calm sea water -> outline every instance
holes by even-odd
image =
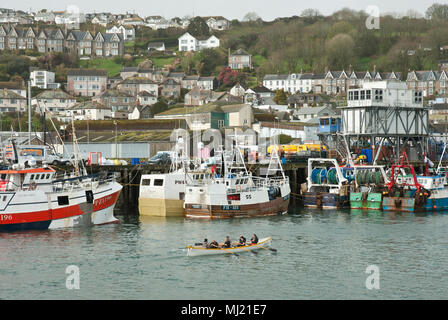
[[[448,214],[415,214],[348,211],[318,211],[301,209],[283,216],[213,221],[120,216],[123,212],[116,211],[122,223],[114,225],[97,226],[89,229],[72,229],[9,233],[0,234],[0,299],[448,299]],[[221,241],[228,234],[236,240],[243,233],[248,239],[254,231],[260,237],[273,235],[272,247],[278,249],[277,254],[264,249],[256,254],[224,255],[200,257],[186,257],[185,245],[200,241],[206,238]],[[70,265],[77,265],[80,271],[80,290],[66,289],[66,268]],[[366,289],[366,269],[370,264],[379,267],[379,289]]]

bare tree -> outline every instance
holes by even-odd
[[[243,21],[247,22],[251,22],[260,20],[261,19],[259,15],[255,12],[249,12],[243,17]]]

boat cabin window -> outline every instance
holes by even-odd
[[[50,174],[47,174],[46,177],[46,179],[49,179],[50,178]]]
[[[7,197],[5,194],[3,197],[3,201],[6,201]]]
[[[154,182],[154,186],[163,186],[163,181],[165,180],[161,179],[155,179]]]
[[[143,179],[142,182],[142,186],[149,186],[151,182],[151,179]]]
[[[30,180],[33,180],[34,179],[34,175],[33,173],[30,177]]]

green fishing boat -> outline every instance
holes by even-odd
[[[356,165],[354,168],[354,175],[355,179],[354,181],[355,191],[350,192],[350,209],[382,210],[382,192],[378,192],[384,185],[388,179],[383,166],[371,165]]]

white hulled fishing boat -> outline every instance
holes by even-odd
[[[25,168],[24,164],[13,164],[9,169],[0,171],[0,231],[7,231],[70,227],[95,225],[120,222],[113,216],[113,210],[119,196],[122,186],[116,182],[113,176],[108,177],[80,175],[76,166],[74,174],[58,177],[55,170],[46,166]]]
[[[209,219],[222,218],[263,216],[281,214],[287,213],[290,197],[290,191],[289,179],[285,175],[279,158],[276,152],[272,153],[266,177],[255,177],[247,171],[240,148],[237,145],[233,150],[227,153],[223,152],[223,161],[224,167],[219,171],[221,175],[206,183],[199,183],[195,179],[191,182],[187,181],[185,192],[185,216],[189,218],[205,218]],[[281,176],[273,176],[279,173]]]

